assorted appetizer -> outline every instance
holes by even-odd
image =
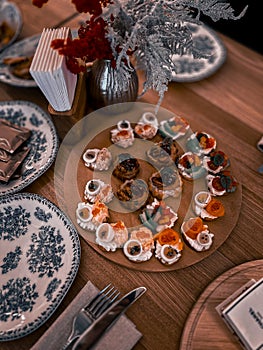
[[[108,207],[103,203],[97,201],[93,204],[91,204],[83,202],[79,203],[77,208],[76,211],[77,222],[79,226],[86,230],[93,231],[95,231],[100,224],[107,221],[109,217]]]
[[[104,170],[108,170],[112,162],[112,157],[111,152],[105,147],[101,149],[93,148],[95,149],[87,149],[84,153],[82,157],[84,161],[86,167],[96,170],[102,171]]]
[[[183,247],[183,243],[180,237],[179,233],[170,228],[167,228],[162,231],[154,236],[154,239],[156,243],[155,252],[155,257],[162,263],[166,265],[170,265],[173,264],[179,260],[182,254]]]
[[[164,229],[170,227],[172,227],[178,218],[178,216],[169,206],[168,207],[164,201],[160,201],[160,202],[155,198],[153,202],[150,204],[148,204],[141,214],[139,216],[142,223],[144,225],[150,229],[154,232],[159,232]]]
[[[209,190],[213,195],[217,196],[221,196],[226,194],[229,193],[235,192],[238,184],[236,180],[231,174],[229,171],[224,171],[217,174],[208,174],[206,178]]]
[[[149,112],[145,112],[140,119],[137,125],[135,126],[134,131],[140,138],[147,139],[151,139],[157,134],[158,128],[158,122],[157,118],[153,113]]]
[[[121,121],[117,124],[117,128],[111,130],[111,141],[118,146],[123,148],[127,148],[133,145],[134,141],[134,133],[129,121],[125,120],[122,121]]]
[[[140,165],[137,159],[133,157],[128,153],[123,153],[118,155],[113,172],[113,175],[118,178],[125,181],[125,180],[135,178],[139,172],[140,170]]]
[[[96,238],[96,242],[100,247],[102,249],[108,251],[116,251],[117,248],[121,248],[128,239],[128,231],[123,221],[119,221],[115,223],[103,223],[98,226],[95,233]]]
[[[156,134],[159,128],[153,125],[147,124],[137,124],[134,129],[134,131],[137,135],[138,136],[143,139],[149,139],[149,140],[153,138]]]
[[[186,152],[179,158],[178,163],[178,168],[180,173],[185,179],[190,180],[194,180],[202,177],[206,175],[207,171],[206,170],[203,166],[202,160],[197,154],[190,152]]]
[[[175,116],[166,121],[162,121],[160,124],[160,133],[165,136],[170,137],[174,140],[178,139],[186,134],[190,127],[189,123],[183,118],[178,116]]]
[[[116,197],[120,200],[121,204],[126,208],[132,211],[135,211],[141,208],[141,207],[147,203],[149,193],[147,184],[144,180],[140,179],[133,179],[129,180],[126,180],[120,187],[116,193]]]
[[[87,201],[91,203],[96,203],[94,202],[99,201],[103,203],[108,203],[112,200],[114,196],[111,185],[107,184],[105,184],[102,180],[98,179],[93,179],[89,181],[88,181],[85,187],[84,193],[84,197]]]
[[[193,208],[196,215],[200,216],[202,220],[210,221],[216,219],[225,215],[225,210],[224,206],[221,201],[214,197],[208,192],[204,191],[200,191],[195,195],[193,204],[194,208]]]
[[[204,157],[203,160],[203,164],[207,171],[212,173],[215,174],[216,174],[224,170],[230,165],[230,161],[226,154],[224,152],[214,150],[216,151],[212,151],[209,155]]]
[[[183,222],[182,226],[181,227],[181,231],[183,235],[183,237],[190,247],[199,252],[207,250],[212,246],[214,234],[209,232],[208,226],[203,224],[203,220],[199,217],[195,217]]]
[[[196,154],[200,156],[203,155],[207,155],[216,148],[216,143],[217,145],[215,138],[204,132],[196,132],[189,137],[186,143],[186,146],[189,151]]]
[[[168,197],[178,197],[182,191],[182,187],[183,183],[176,167],[164,167],[160,169],[160,171],[153,173],[149,180],[149,189],[154,198],[160,199],[164,199]]]
[[[153,235],[151,230],[145,227],[140,227],[139,229],[135,229],[131,231],[129,240],[124,244],[123,250],[124,254],[128,259],[133,261],[136,262],[141,262],[149,260],[152,256],[153,254],[154,244]]]
[[[112,186],[99,179],[92,179],[87,182],[84,191],[84,198],[86,202],[79,203],[76,210],[77,222],[83,229],[95,232],[95,241],[102,250],[109,252],[114,252],[121,247],[125,257],[131,261],[139,263],[147,261],[154,257],[163,264],[169,266],[176,263],[181,257],[184,246],[183,240],[192,249],[197,252],[208,251],[213,243],[214,235],[203,221],[215,220],[225,215],[225,209],[223,203],[216,197],[236,191],[237,182],[230,172],[225,170],[230,164],[229,158],[224,152],[216,150],[217,143],[214,137],[204,132],[196,132],[186,139],[187,152],[180,155],[175,140],[186,135],[189,129],[189,125],[183,118],[175,116],[159,124],[156,116],[150,112],[144,112],[133,130],[128,120],[122,120],[118,122],[116,128],[110,131],[112,143],[124,148],[132,146],[134,141],[134,134],[143,139],[153,139],[159,133],[157,140],[146,152],[148,162],[159,170],[151,173],[147,180],[137,178],[140,171],[140,164],[137,158],[128,153],[121,153],[117,155],[113,168],[112,174],[122,182],[117,189],[115,195],[122,205],[132,212],[139,211],[138,217],[143,225],[135,228],[127,228],[124,221],[110,222],[110,215],[107,205],[114,197]],[[191,203],[193,211],[196,216],[184,221],[181,225],[179,234],[175,227],[179,215],[163,200],[169,197],[168,201],[179,196],[183,190],[183,180],[193,180],[202,178],[207,181],[207,190],[196,193]],[[108,170],[112,163],[112,155],[106,147],[101,149],[96,148],[88,149],[83,153],[83,159],[86,167],[99,171]],[[151,205],[147,202],[152,197]]]
[[[175,163],[178,157],[178,150],[172,138],[168,137],[165,138],[165,139],[157,143],[156,143],[148,150],[146,152],[147,157],[150,163],[156,166],[168,166]]]

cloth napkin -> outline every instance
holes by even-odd
[[[97,293],[98,289],[89,281],[83,288],[71,303],[31,349],[32,350],[44,350],[49,349],[56,350],[60,350],[66,342],[66,340],[70,333],[74,316],[77,314],[80,309],[88,303]],[[103,335],[92,349],[97,350],[131,350],[142,336],[142,334],[137,330],[135,325],[123,314],[114,325],[107,331]]]

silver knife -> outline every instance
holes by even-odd
[[[123,297],[112,304],[112,306],[107,309],[104,314],[103,314],[91,324],[87,330],[83,332],[83,333],[79,338],[71,350],[84,350],[88,349],[97,342],[104,331],[110,328],[127,309],[141,296],[146,292],[146,287],[140,287],[133,290],[128,293]]]

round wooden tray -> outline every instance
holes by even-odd
[[[229,270],[220,276],[209,285],[202,294],[193,308],[189,316],[185,325],[181,340],[180,350],[207,350],[216,349],[241,350],[242,348],[237,338],[233,335],[219,315],[215,308],[232,294],[247,283],[251,279],[259,280],[263,275],[263,260],[255,260],[235,267]]]
[[[110,139],[110,132],[120,120],[126,119],[135,124],[145,110],[149,111],[151,105],[139,103],[128,111],[119,115],[106,115],[97,111],[84,118],[74,127],[61,145],[56,162],[55,175],[55,189],[61,193],[58,197],[60,207],[66,211],[77,228],[81,236],[99,253],[111,261],[136,270],[156,272],[181,269],[196,263],[210,255],[222,245],[236,225],[239,215],[242,198],[242,188],[240,182],[236,191],[228,195],[220,197],[225,207],[226,215],[208,224],[210,231],[215,235],[213,244],[208,251],[196,252],[185,244],[181,259],[171,266],[163,265],[154,257],[144,263],[135,263],[128,260],[120,248],[115,252],[103,252],[98,245],[94,243],[94,234],[84,230],[77,225],[75,213],[78,203],[84,201],[84,191],[85,185],[91,178],[100,178],[106,183],[111,183],[114,191],[118,188],[121,182],[112,176],[113,165],[107,172],[94,172],[85,167],[82,157],[84,150],[91,148],[97,148],[108,147],[115,158],[116,154],[128,153],[139,160],[140,166],[140,172],[137,177],[147,181],[152,173],[156,171],[152,164],[148,164],[145,154],[147,148],[152,147],[153,143],[162,139],[159,134],[151,141],[136,139],[134,145],[126,149],[113,145]],[[181,197],[177,199],[169,198],[165,201],[177,213],[179,218],[175,224],[174,229],[180,232],[180,227],[185,218],[196,216],[192,211],[193,195],[199,191],[206,189],[206,183],[203,178],[193,181],[183,180],[183,189]],[[123,220],[128,228],[132,228],[142,224],[139,219],[139,211],[129,213],[119,206],[110,211],[110,221]],[[171,118],[174,114],[161,108],[157,117],[159,121]],[[193,131],[189,130],[185,136],[177,141],[178,148],[184,153],[186,140]],[[83,134],[74,145],[75,135],[79,135]],[[225,150],[219,141],[217,149]],[[232,164],[230,169],[236,169]]]

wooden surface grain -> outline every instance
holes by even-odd
[[[256,143],[263,134],[263,57],[230,39],[221,35],[220,36],[228,50],[226,63],[212,76],[197,83],[179,83],[171,82],[163,100],[162,107],[186,118],[193,129],[203,129],[225,144],[229,157],[237,162],[242,189],[242,200],[240,214],[236,225],[226,241],[211,255],[197,264],[179,270],[159,273],[139,271],[120,266],[100,255],[81,238],[81,261],[78,274],[69,291],[57,309],[45,324],[28,336],[17,340],[0,343],[1,350],[25,350],[30,348],[48,328],[67,306],[89,279],[100,289],[109,282],[113,282],[122,293],[143,284],[147,289],[146,296],[128,310],[127,315],[144,335],[134,349],[139,350],[179,349],[181,336],[187,323],[188,316],[202,293],[218,276],[232,268],[243,263],[261,259],[263,252],[262,224],[263,186],[262,176],[257,170],[263,162],[263,155],[256,147]],[[67,20],[71,28],[77,27],[81,17],[74,17],[75,11],[69,1],[51,1],[41,10],[34,8],[31,4],[31,0],[14,0],[22,10],[24,22],[20,39],[41,32],[44,27],[56,26]],[[0,83],[0,100],[28,100],[37,104],[48,112],[48,103],[38,88],[23,89]],[[54,190],[54,164],[48,171],[23,191],[41,194],[56,204],[58,200]],[[139,101],[155,104],[158,100],[157,94],[150,90]],[[143,82],[143,74],[139,72],[140,88]]]
[[[263,272],[263,260],[258,260],[245,263],[230,269],[220,276],[209,285],[201,295],[192,310],[187,320],[181,340],[180,350],[204,350],[217,349],[240,350],[240,343],[237,337],[230,330],[226,333],[226,326],[216,309],[224,301],[229,298],[229,295],[236,293],[239,289],[242,290],[244,286],[253,280],[256,281],[262,278]]]

